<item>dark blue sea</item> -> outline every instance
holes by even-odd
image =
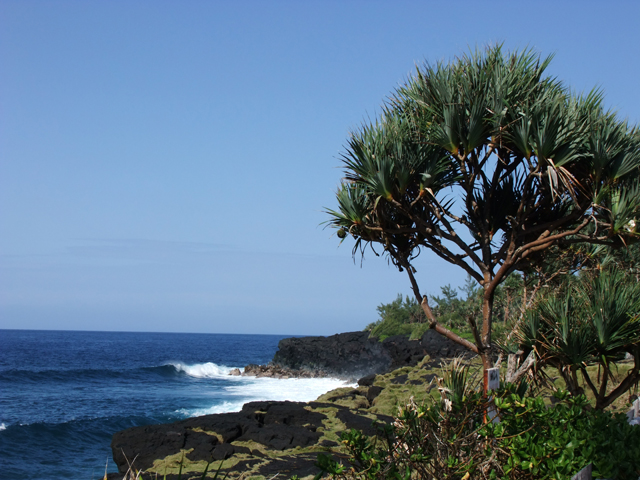
[[[251,363],[264,364],[271,360],[283,336],[266,335],[191,334],[0,330],[0,479],[41,480],[57,479],[80,480],[101,479],[106,471],[117,472],[111,457],[110,440],[114,432],[134,426],[175,421],[193,416],[239,410],[244,402],[256,400],[291,400],[308,401],[331,389],[341,385],[341,381],[330,379],[294,379],[284,380],[228,376],[230,369]]]

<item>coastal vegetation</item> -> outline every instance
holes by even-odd
[[[640,429],[628,424],[626,415],[590,409],[588,400],[583,396],[572,396],[560,390],[553,394],[554,405],[550,408],[542,396],[528,396],[526,383],[505,385],[487,398],[479,387],[472,388],[468,379],[468,367],[454,362],[437,381],[439,397],[417,400],[411,398],[397,414],[394,423],[384,426],[377,437],[369,437],[354,429],[342,433],[341,438],[348,455],[348,462],[337,461],[327,455],[320,455],[318,465],[324,473],[339,479],[409,479],[413,478],[436,479],[543,479],[568,480],[587,465],[592,464],[594,478],[636,479],[640,472]],[[497,421],[486,422],[484,418],[488,411]]]
[[[547,381],[551,367],[563,377],[564,387],[575,397],[588,391],[596,409],[604,409],[637,385],[640,378],[640,362],[638,356],[640,345],[640,262],[640,244],[635,244],[623,249],[595,248],[588,251],[580,250],[548,262],[553,268],[553,278],[544,275],[530,276],[525,281],[519,273],[513,273],[496,291],[495,345],[500,358],[510,358],[512,362],[522,362],[531,355],[535,362],[529,363],[535,380],[543,384]],[[378,307],[380,319],[366,327],[371,335],[381,339],[391,335],[406,334],[418,339],[430,325],[415,300],[399,296],[395,301]],[[456,291],[449,286],[442,287],[440,296],[432,296],[433,312],[438,321],[465,338],[472,338],[472,333],[465,325],[465,316],[477,314],[481,303],[478,290],[469,282],[460,290],[466,294],[466,298],[459,298]],[[621,366],[619,361],[626,358],[630,361]]]
[[[463,55],[452,62],[421,66],[388,98],[378,119],[364,124],[350,135],[343,157],[344,181],[337,193],[337,209],[329,209],[329,225],[335,228],[340,239],[354,239],[353,255],[371,250],[408,274],[414,297],[423,310],[430,327],[479,355],[486,370],[494,366],[496,345],[493,336],[496,319],[496,295],[513,273],[545,273],[548,256],[571,248],[595,245],[623,247],[637,240],[636,220],[640,209],[640,132],[605,108],[601,90],[578,95],[557,79],[545,74],[552,57],[543,58],[530,51],[507,53],[499,46]],[[480,301],[479,314],[466,316],[471,341],[440,322],[419,286],[415,259],[426,249],[465,271],[478,284]]]
[[[635,479],[640,475],[640,429],[628,423],[626,414],[637,395],[639,373],[638,350],[640,346],[640,247],[637,243],[623,249],[597,248],[568,249],[548,262],[536,275],[513,273],[497,290],[497,323],[503,326],[493,338],[501,357],[535,358],[530,370],[517,384],[505,382],[488,397],[472,379],[480,377],[481,369],[477,362],[456,360],[435,381],[439,395],[395,399],[401,407],[394,422],[382,429],[377,437],[367,437],[355,430],[345,431],[340,437],[349,461],[340,462],[325,456],[319,457],[319,467],[334,478],[423,478],[570,479],[585,466],[592,465],[594,478]],[[399,295],[395,301],[378,307],[379,320],[366,328],[372,336],[381,337],[402,334],[419,337],[428,323],[415,300]],[[442,323],[463,337],[471,334],[463,319],[477,310],[481,300],[469,281],[459,292],[448,286],[442,287],[440,296],[430,296],[433,314]],[[501,421],[486,423],[483,418],[488,410]],[[509,378],[509,367],[498,361],[503,379]]]
[[[395,301],[378,306],[379,320],[365,327],[373,337],[381,339],[398,334],[417,338],[431,328],[479,355],[485,375],[483,388],[469,388],[467,365],[456,362],[438,382],[441,398],[418,403],[412,397],[389,425],[373,440],[354,430],[342,433],[342,441],[350,456],[349,467],[326,456],[319,459],[319,466],[335,478],[435,478],[568,479],[591,462],[599,478],[637,478],[640,473],[640,431],[614,410],[630,406],[626,394],[640,382],[640,289],[638,282],[638,217],[640,213],[640,131],[604,108],[601,90],[578,96],[557,79],[544,75],[551,58],[543,59],[529,51],[505,54],[500,46],[465,55],[448,64],[422,65],[389,97],[378,120],[364,124],[350,136],[343,158],[346,176],[337,194],[338,208],[327,212],[340,240],[354,239],[353,256],[371,250],[408,274],[414,298],[398,296]],[[424,295],[419,286],[415,259],[426,249],[468,273],[462,296],[449,285],[442,287],[440,296]],[[488,368],[502,368],[503,387],[488,395]]]
[[[157,439],[163,446],[153,448],[154,461],[137,467],[141,478],[200,478],[211,461],[211,453],[202,456],[202,447],[191,439],[201,436],[225,452],[220,457],[217,451],[206,478],[212,478],[222,461],[219,477],[269,479],[278,474],[278,478],[311,478],[319,471],[316,462],[329,474],[342,478],[391,478],[406,477],[407,465],[415,479],[422,470],[430,468],[434,443],[425,444],[427,434],[438,437],[441,443],[449,440],[455,449],[449,452],[459,460],[442,468],[454,479],[484,478],[479,472],[488,466],[505,474],[494,478],[546,478],[567,479],[591,461],[599,478],[636,479],[640,474],[640,428],[628,425],[624,414],[628,409],[628,399],[619,399],[605,411],[592,409],[593,397],[568,395],[562,375],[551,367],[547,367],[549,385],[527,384],[505,385],[493,393],[501,427],[483,424],[482,415],[488,404],[481,387],[482,361],[477,357],[466,360],[444,360],[427,356],[420,363],[363,379],[358,386],[347,386],[333,390],[306,404],[275,402],[256,402],[245,405],[242,413],[221,415],[219,420],[194,418],[183,422],[185,431],[178,424],[154,427],[165,433],[158,435],[145,426],[145,441]],[[240,433],[252,430],[244,417],[256,419],[261,424],[259,437],[243,438]],[[312,436],[312,442],[305,444],[286,439],[290,431],[299,437]],[[184,431],[184,440],[177,443],[175,449],[167,451],[167,442]],[[500,446],[493,459],[487,446]],[[632,365],[624,360],[618,363],[621,371]],[[425,450],[421,457],[417,449]],[[461,461],[473,458],[473,463]]]

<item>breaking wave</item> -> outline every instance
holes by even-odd
[[[210,378],[229,377],[229,374],[233,367],[221,366],[210,362],[199,364],[189,365],[179,362],[174,363],[172,362],[167,365],[174,367],[177,372],[181,372],[191,377],[198,378]]]

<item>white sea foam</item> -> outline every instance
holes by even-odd
[[[200,364],[188,365],[178,362],[174,363],[169,363],[178,371],[184,372],[187,375],[196,378],[207,378],[228,377],[231,367],[221,366],[211,362]]]
[[[224,390],[228,393],[246,397],[251,401],[259,400],[294,401],[300,401],[305,402],[314,400],[319,396],[333,389],[351,385],[342,380],[331,378],[302,378],[280,379],[264,377],[260,378],[251,378],[246,384],[226,386]]]
[[[6,430],[7,427],[6,426],[4,423],[0,423],[0,431]]]
[[[191,410],[183,409],[177,410],[176,413],[189,417],[193,417],[205,415],[222,413],[237,412],[241,410],[243,405],[246,402],[232,402],[226,401],[221,404],[215,405],[208,408],[195,409]]]
[[[285,379],[245,377],[239,377],[227,376],[231,384],[223,387],[222,392],[227,399],[221,403],[205,408],[190,410],[183,409],[176,412],[186,416],[197,416],[218,413],[236,412],[241,410],[242,406],[246,403],[254,401],[296,401],[305,402],[312,401],[321,395],[336,388],[356,385],[347,383],[343,380],[332,378],[299,378]]]

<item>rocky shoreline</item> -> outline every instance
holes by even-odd
[[[296,369],[292,369],[272,364],[262,365],[252,364],[245,366],[243,372],[236,368],[229,373],[230,376],[252,376],[258,378],[263,378],[263,377],[280,379],[299,378],[324,378],[331,377],[332,375],[322,370]]]
[[[358,388],[346,387],[329,392],[312,403],[267,401],[246,403],[240,412],[201,416],[167,424],[136,427],[115,433],[112,442],[113,457],[120,473],[110,475],[109,480],[121,480],[132,462],[136,469],[148,471],[168,480],[177,480],[177,465],[181,462],[189,466],[183,472],[182,479],[201,478],[186,472],[202,471],[208,461],[223,461],[223,470],[232,477],[242,475],[246,478],[269,478],[278,473],[287,478],[296,475],[301,478],[318,473],[315,464],[319,452],[338,455],[339,434],[346,429],[357,428],[372,436],[376,432],[375,423],[389,423],[394,406],[413,392],[422,391],[434,375],[428,369],[440,364],[441,360],[466,353],[461,347],[433,331],[429,331],[419,340],[409,340],[405,337],[390,337],[381,342],[368,338],[367,332],[351,332],[325,337],[284,338],[270,365],[247,365],[243,371],[236,369],[230,375],[282,378],[305,378],[334,377],[352,381],[360,377]]]

